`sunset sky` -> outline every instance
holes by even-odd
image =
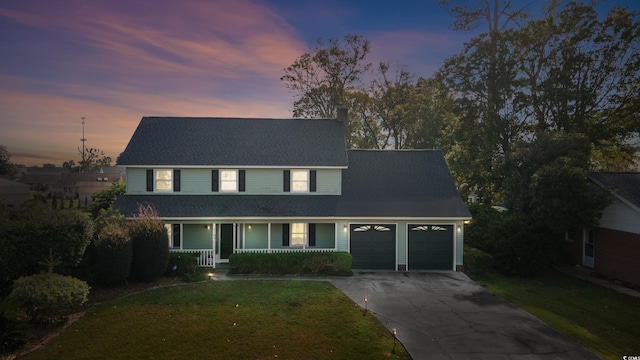
[[[0,0],[0,145],[5,145],[10,153],[12,162],[29,166],[80,160],[77,149],[81,147],[82,117],[86,117],[85,134],[87,146],[101,149],[114,159],[122,152],[141,118],[145,116],[190,116],[291,118],[293,96],[279,79],[284,68],[315,44],[315,39],[341,38],[347,34],[361,35],[372,42],[369,62],[389,61],[402,66],[419,76],[431,76],[445,59],[461,51],[465,42],[478,33],[454,32],[449,27],[451,20],[446,9],[437,7],[438,0],[402,0],[390,1],[356,0],[84,0]],[[609,0],[607,6],[618,4],[639,9],[634,0]],[[540,10],[540,1],[533,5],[532,11]]]

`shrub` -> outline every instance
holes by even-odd
[[[86,282],[67,276],[51,273],[46,273],[18,278],[14,283],[10,298],[18,301],[24,305],[28,313],[34,322],[54,322],[60,320],[69,313],[78,309],[82,304],[86,302],[90,289]]]
[[[89,210],[93,219],[98,218],[101,214],[110,210],[114,202],[119,195],[125,194],[126,190],[126,186],[124,182],[114,182],[108,187],[102,189],[102,190],[91,195],[92,201],[91,205],[89,206]],[[87,205],[85,202],[85,207]]]
[[[471,246],[484,251],[493,256],[494,268],[505,275],[529,276],[537,274],[548,268],[555,260],[558,254],[554,245],[554,238],[544,226],[525,215],[514,212],[499,212],[486,205],[473,205],[469,207],[473,216],[473,221],[465,231],[465,243]]]
[[[0,353],[6,353],[14,351],[20,348],[28,342],[32,335],[32,330],[28,322],[28,318],[21,309],[17,301],[8,299],[3,299],[0,303]]]
[[[131,271],[131,265],[133,254],[131,238],[123,218],[109,218],[100,226],[100,230],[93,244],[92,252],[93,254],[92,258],[94,273],[97,281],[101,283],[108,284],[121,283],[126,281]]]
[[[352,275],[351,268],[352,259],[351,254],[345,252],[307,253],[298,252],[300,253],[273,253],[269,254],[257,253],[250,253],[232,254],[229,259],[232,273],[243,274],[284,274],[307,275]]]
[[[465,244],[464,247],[464,264],[467,271],[473,273],[483,274],[491,271],[493,266],[493,256],[479,249],[470,246]]]
[[[0,262],[7,266],[0,271],[4,275],[1,282],[8,284],[21,276],[36,274],[45,269],[42,265],[43,260],[52,254],[56,261],[56,272],[67,275],[72,274],[83,259],[87,247],[90,243],[94,232],[94,224],[88,217],[78,212],[70,210],[53,210],[44,204],[38,201],[29,203],[21,209],[0,214],[5,219],[0,224],[0,234],[3,250],[0,254]]]
[[[186,274],[195,274],[197,266],[197,261],[200,255],[199,253],[175,252],[170,252],[170,256],[166,274],[170,276],[183,276]]]
[[[129,222],[129,232],[132,240],[133,254],[131,270],[131,276],[137,280],[149,282],[159,278],[166,270],[169,258],[168,237],[167,231],[154,208],[149,205],[144,206],[140,205],[137,218]]]

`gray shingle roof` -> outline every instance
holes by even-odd
[[[135,215],[138,204],[153,203],[161,216],[170,218],[183,217],[376,217],[399,218],[403,217],[470,218],[471,216],[455,187],[442,153],[436,150],[407,151],[369,150],[348,150],[349,167],[343,170],[342,195],[138,195],[126,195],[118,198],[114,207],[119,208],[127,216]]]
[[[347,163],[346,148],[343,123],[337,120],[301,119],[267,119],[221,118],[146,117],[145,117],[139,124],[124,152],[120,156],[118,165],[167,166],[268,166],[346,167]]]
[[[600,173],[592,173],[588,177],[601,186],[609,188],[623,198],[630,202],[637,207],[640,208],[640,172],[628,172],[624,173],[620,172],[602,172]]]

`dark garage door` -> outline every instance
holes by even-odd
[[[350,231],[350,250],[352,257],[352,268],[357,269],[390,269],[395,270],[396,244],[395,238],[396,234],[396,225],[380,224],[381,225],[370,224],[352,224]]]
[[[453,267],[453,251],[454,241],[453,233],[454,225],[409,225],[408,230],[408,266],[409,270],[451,270]]]

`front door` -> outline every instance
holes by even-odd
[[[220,224],[220,254],[219,258],[222,260],[228,260],[230,255],[233,253],[234,235],[234,224]]]
[[[584,229],[583,239],[583,265],[592,268],[594,267],[594,234],[593,230]]]

